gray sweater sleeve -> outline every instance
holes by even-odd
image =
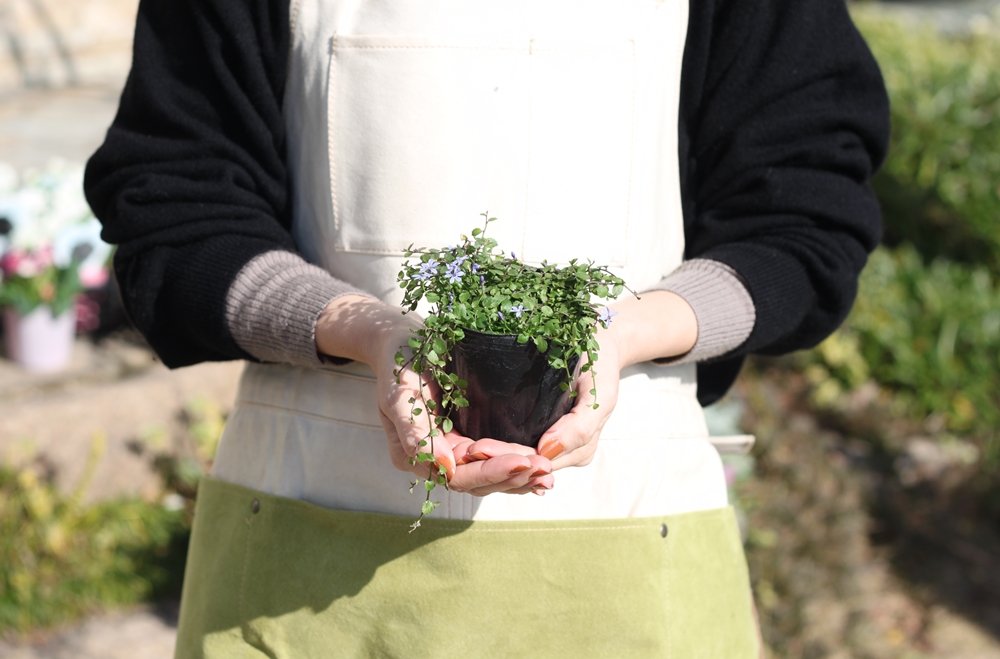
[[[326,363],[315,350],[315,326],[318,316],[331,300],[347,294],[357,294],[375,299],[369,294],[335,278],[324,270],[308,263],[300,256],[291,252],[276,250],[264,253],[250,260],[237,274],[226,296],[226,318],[229,330],[238,345],[252,356],[264,362],[279,362],[308,367],[319,367]]]
[[[293,253],[285,251],[270,251],[254,258],[238,273],[227,295],[226,316],[230,331],[239,346],[261,361],[290,363],[298,366],[321,367],[325,362],[315,349],[315,323],[320,313],[331,300],[347,294],[371,295],[336,278]],[[698,338],[691,352],[669,363],[698,362],[724,354],[742,344],[753,329],[755,318],[753,301],[737,274],[725,264],[705,259],[695,259],[686,262],[649,290],[666,290],[681,295],[692,307],[698,321]]]
[[[698,323],[698,337],[692,350],[683,356],[665,361],[675,363],[701,362],[727,353],[743,344],[752,332],[756,319],[754,303],[746,287],[737,273],[726,264],[707,259],[694,259],[687,261],[649,290],[664,290],[672,292],[684,298],[693,309]]]

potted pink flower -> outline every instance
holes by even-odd
[[[0,300],[7,357],[31,371],[48,372],[62,369],[69,360],[78,323],[76,309],[81,292],[85,287],[103,283],[111,247],[99,240],[100,225],[89,210],[82,192],[83,167],[54,159],[43,168],[30,170],[21,178],[11,166],[0,163]]]
[[[27,370],[35,372],[50,372],[62,369],[68,362],[71,355],[76,326],[75,301],[82,288],[79,277],[79,259],[75,258],[66,267],[59,267],[52,261],[52,248],[47,247],[38,250],[26,251],[11,249],[0,257],[0,305],[3,309],[4,342],[6,355]]]

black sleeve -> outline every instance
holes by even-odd
[[[293,250],[285,164],[285,138],[281,107],[289,45],[288,0],[142,0],[138,11],[132,68],[122,95],[119,110],[104,143],[88,162],[85,180],[86,198],[104,227],[103,239],[118,246],[113,263],[129,316],[167,366],[176,367],[203,361],[250,357],[236,345],[225,323],[225,297],[236,274],[252,257],[276,249]]]
[[[885,157],[889,135],[888,99],[877,64],[851,20],[843,0],[700,0],[692,2],[682,81],[679,146],[688,258],[708,258],[727,264],[743,278],[758,314],[754,329],[745,344],[714,363],[699,365],[699,397],[705,404],[721,396],[730,385],[745,354],[780,354],[816,345],[844,320],[856,297],[858,276],[881,236],[880,208],[867,182]]]

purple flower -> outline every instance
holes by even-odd
[[[446,275],[449,279],[449,283],[453,284],[459,282],[464,274],[461,270],[461,263],[457,261],[448,265]]]
[[[472,272],[475,273],[479,272],[481,266],[477,263],[473,263],[472,268]]]
[[[609,308],[606,306],[603,311],[600,312],[598,316],[598,321],[602,323],[606,329],[610,323],[612,318],[618,314],[618,312],[611,312]]]
[[[516,260],[517,259],[516,255],[512,250],[511,255],[512,259]]]
[[[485,277],[481,275],[479,278],[481,285],[484,285],[485,281]]]
[[[425,281],[435,275],[438,274],[436,269],[439,264],[436,260],[430,258],[430,260],[421,264],[419,272],[411,277],[415,280],[420,281]]]
[[[502,312],[498,311],[498,315],[501,320],[505,320],[504,316]]]
[[[515,314],[517,318],[521,318],[524,311],[523,305],[516,305],[518,306],[513,306],[508,310]]]

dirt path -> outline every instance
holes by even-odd
[[[176,635],[176,607],[162,607],[125,612],[115,612],[90,618],[80,625],[52,632],[37,638],[14,641],[0,641],[0,659],[172,659]]]

